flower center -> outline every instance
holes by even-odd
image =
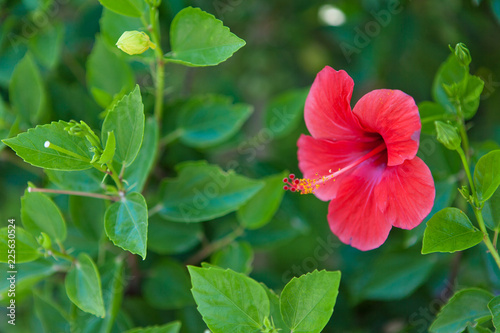
[[[336,177],[357,166],[368,159],[387,149],[385,143],[382,143],[368,153],[345,167],[334,172],[330,169],[328,175],[319,176],[317,172],[316,174],[317,178],[308,179],[308,178],[297,179],[294,174],[290,174],[288,178],[284,178],[283,181],[286,185],[284,185],[283,190],[289,190],[292,192],[300,192],[301,194],[305,194],[314,193],[316,189],[330,181],[335,181]]]

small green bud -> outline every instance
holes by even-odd
[[[41,236],[38,237],[38,242],[44,249],[48,249],[47,250],[52,248],[52,243],[50,238],[45,232],[41,232]]]
[[[435,126],[437,134],[437,140],[443,144],[447,148],[451,150],[455,150],[460,147],[461,139],[457,132],[456,128],[453,126],[440,121],[435,121]]]
[[[471,62],[471,56],[469,51],[466,46],[462,43],[458,43],[455,47],[454,51],[455,55],[459,61],[463,66],[468,66]]]
[[[465,200],[470,201],[471,197],[470,195],[469,188],[466,186],[462,186],[462,187],[458,189],[460,193],[464,198]]]
[[[138,31],[125,31],[118,40],[116,44],[119,49],[126,53],[130,55],[141,54],[150,48],[155,49],[156,45],[150,41],[149,37],[146,33]]]

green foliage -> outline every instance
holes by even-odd
[[[492,317],[488,309],[488,303],[494,295],[484,290],[473,288],[459,290],[447,303],[438,314],[435,321],[432,324],[430,328],[430,332],[435,333],[450,333],[461,332],[467,327],[468,323],[479,322],[484,318]]]
[[[281,294],[280,299],[280,310],[285,323],[292,332],[321,332],[331,316],[335,305],[341,276],[340,272],[314,271],[298,278],[294,278],[286,285]]]
[[[455,150],[460,147],[461,139],[457,132],[457,129],[453,126],[449,124],[444,123],[440,121],[435,121],[435,125],[437,136],[437,140],[443,144],[447,148],[451,150]]]
[[[252,267],[252,263],[254,258],[254,254],[253,250],[251,246],[248,242],[235,242],[230,244],[224,248],[216,252],[212,255],[211,262],[212,264],[222,268],[228,268],[234,271],[248,275],[251,271]]]
[[[285,136],[293,131],[299,123],[303,112],[305,102],[309,89],[297,89],[285,93],[274,98],[266,108],[265,115],[265,127],[272,131],[277,138]]]
[[[178,63],[189,66],[214,66],[226,60],[235,52],[245,45],[245,41],[230,32],[229,28],[225,27],[222,22],[211,15],[198,8],[187,7],[178,13],[172,22],[170,30],[170,41],[172,50],[166,57],[167,61]]]
[[[139,17],[143,15],[144,7],[144,2],[139,0],[99,0],[100,3],[105,7],[119,14],[134,17]]]
[[[23,229],[19,227],[15,228],[4,227],[0,229],[0,262],[7,263],[11,260],[12,262],[21,263],[33,261],[40,257],[41,253],[38,249],[39,247],[34,237]],[[12,240],[10,243],[8,239]],[[13,256],[9,256],[10,253]]]
[[[107,208],[104,218],[104,224],[106,233],[109,238],[115,245],[120,247],[135,254],[139,254],[144,260],[146,256],[147,246],[147,236],[148,220],[147,205],[143,196],[137,192],[131,192]]]
[[[173,254],[186,252],[196,246],[200,241],[202,237],[202,229],[200,224],[193,223],[173,222],[165,220],[158,215],[149,218],[148,231],[148,249],[160,254]]]
[[[181,323],[177,321],[160,326],[154,326],[143,328],[136,328],[129,330],[128,330],[124,333],[177,333],[179,332],[181,327]]]
[[[500,185],[500,150],[496,150],[487,154],[481,158],[478,162],[474,171],[474,183],[476,187],[478,193],[478,197],[481,202],[488,200],[495,192]]]
[[[488,304],[488,308],[490,311],[492,316],[493,324],[497,330],[500,326],[500,296],[498,296],[491,299],[491,300]]]
[[[427,227],[424,234],[422,253],[425,254],[436,252],[452,252],[464,250],[474,246],[481,242],[483,238],[483,233],[473,226],[466,214],[457,208],[445,208],[434,215],[427,223]]]
[[[177,165],[178,178],[163,181],[160,191],[162,199],[160,214],[168,220],[182,222],[198,222],[210,220],[227,214],[236,210],[258,192],[264,186],[263,182],[254,180],[238,175],[231,171],[225,172],[215,165],[210,165],[203,161],[189,162]]]

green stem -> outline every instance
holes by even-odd
[[[464,149],[467,162],[469,159],[469,143],[467,133],[465,126],[465,123],[461,104],[458,100],[457,105],[457,109],[458,117],[457,121],[459,125],[459,129],[462,140],[463,149]]]
[[[160,30],[158,16],[158,11],[157,7],[150,5],[149,11],[150,17],[151,31],[153,43],[156,44],[155,54],[156,56],[156,64],[155,87],[155,99],[154,114],[157,121],[160,126],[161,124],[163,113],[163,106],[164,82],[165,78],[164,74],[164,67],[165,63],[163,57],[163,52],[161,46]]]
[[[476,194],[475,187],[473,182],[472,177],[468,163],[468,161],[463,149],[459,147],[458,146],[457,151],[460,157],[466,173],[472,193],[474,199],[474,203],[470,203],[475,206],[476,202],[477,202],[476,198]]]
[[[483,240],[489,251],[493,257],[499,269],[500,269],[500,257],[495,247],[490,240],[488,233],[486,229],[481,209],[474,207],[474,212],[478,222],[480,228],[484,235]]]
[[[160,144],[158,144],[162,147],[167,145],[178,139],[178,138],[182,136],[183,132],[184,131],[180,128],[177,129],[163,137],[160,141]]]
[[[113,165],[111,163],[107,163],[109,164],[106,164],[110,172],[109,175],[111,176],[115,183],[119,191],[124,192],[125,190],[123,183],[118,174],[114,169]]]
[[[37,192],[50,193],[59,194],[72,195],[97,198],[108,200],[118,201],[120,198],[108,195],[86,192],[75,191],[61,190],[53,189],[39,188],[29,187],[28,191],[31,192]]]
[[[49,254],[55,257],[60,258],[67,260],[71,262],[74,262],[76,259],[70,255],[63,253],[52,248],[48,250],[48,252]]]

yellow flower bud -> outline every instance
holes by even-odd
[[[118,40],[116,44],[119,49],[126,53],[130,55],[141,54],[150,48],[155,49],[156,45],[150,41],[149,37],[146,33],[138,31],[125,31]]]

